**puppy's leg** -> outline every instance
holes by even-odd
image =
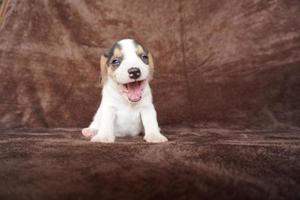
[[[92,137],[91,142],[96,142],[111,143],[115,141],[115,137],[113,131],[114,122],[115,116],[114,109],[112,108],[105,108],[101,111],[101,115],[96,115],[94,121],[99,121],[99,127],[96,135]]]
[[[153,105],[151,103],[151,106],[148,106],[143,109],[142,108],[141,114],[143,125],[145,130],[145,134],[144,138],[147,142],[156,143],[164,142],[168,141],[168,139],[160,133],[160,130],[158,126],[157,118],[155,109]]]
[[[100,107],[99,107],[94,117],[93,116],[93,120],[92,123],[88,126],[90,127],[82,129],[82,134],[86,137],[90,138],[94,137],[97,133],[98,127],[99,129],[100,119],[100,115],[101,111]]]

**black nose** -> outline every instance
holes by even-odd
[[[129,69],[128,68],[129,77],[132,79],[137,79],[141,76],[141,72],[139,68],[134,67]]]

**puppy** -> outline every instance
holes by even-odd
[[[149,84],[153,74],[154,68],[152,54],[140,44],[134,40],[130,39],[123,39],[115,43],[108,52],[102,56],[100,61],[101,73],[101,82],[103,86],[102,93],[102,101],[89,127],[82,130],[82,134],[87,137],[90,137],[92,142],[97,142],[110,143],[114,142],[116,137],[131,136],[136,136],[143,132],[144,138],[147,142],[154,143],[166,142],[167,138],[160,133],[155,109],[152,100],[151,90]]]

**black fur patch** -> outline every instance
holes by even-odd
[[[148,56],[149,51],[141,44],[135,40],[133,40],[133,42],[136,48],[138,48],[138,46],[141,46],[142,50],[143,48],[144,54],[144,55]],[[142,55],[141,54],[137,54],[137,55],[144,63],[148,65],[149,63],[149,61],[147,60],[142,59]]]
[[[117,47],[118,48],[121,50],[121,45],[120,45],[118,42],[114,43],[110,49],[104,53],[104,55],[107,59],[107,66],[111,65],[110,64],[110,62],[114,53],[114,51]]]
[[[148,50],[140,43],[137,41],[133,39],[133,42],[136,48],[139,46],[141,46],[145,53],[146,54],[148,54]]]

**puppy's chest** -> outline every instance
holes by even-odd
[[[123,108],[116,111],[115,126],[115,131],[116,136],[135,136],[142,132],[143,127],[141,118],[140,111],[136,109],[129,107],[125,107],[127,108]]]

